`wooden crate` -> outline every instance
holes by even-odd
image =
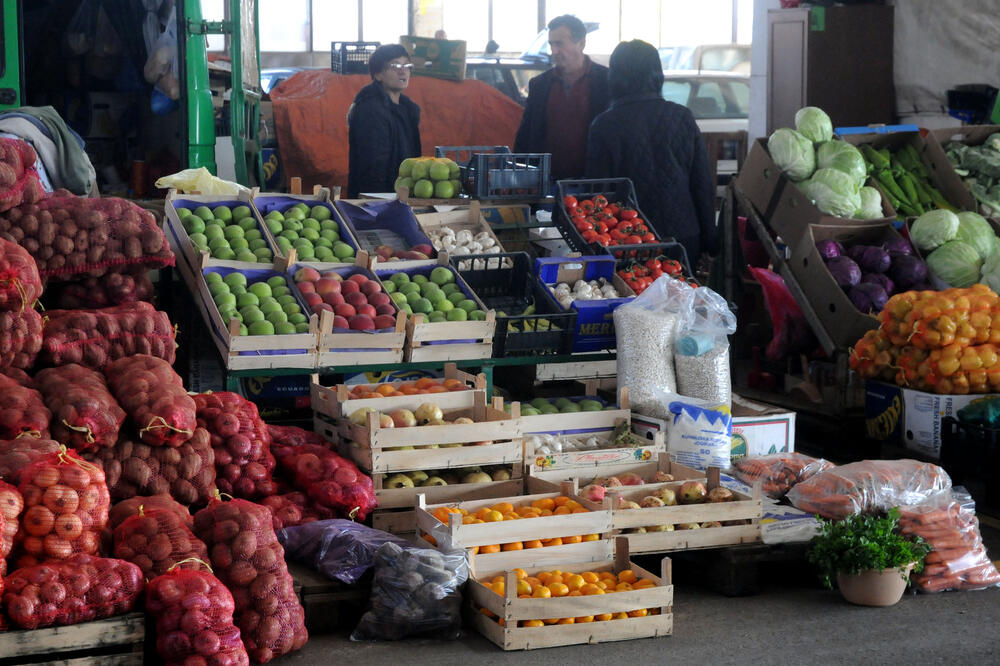
[[[552,492],[562,489],[564,482],[570,482],[569,494],[577,495],[580,488],[587,485],[596,477],[607,478],[613,476],[620,477],[626,474],[634,474],[643,480],[643,485],[626,487],[644,488],[651,487],[658,488],[665,484],[654,481],[657,471],[672,475],[676,481],[705,479],[705,473],[671,461],[668,455],[664,453],[647,461],[642,462],[630,461],[605,464],[555,467],[546,465],[530,464],[527,469],[527,492],[532,493]]]
[[[630,562],[627,539],[618,539],[613,558],[596,563],[564,564],[558,568],[567,572],[610,571],[617,573],[631,568],[639,578],[655,582],[655,587],[591,596],[551,598],[517,598],[516,593],[517,575],[508,569],[491,569],[480,564],[478,556],[470,558],[471,575],[466,595],[471,607],[471,621],[478,631],[504,650],[523,650],[579,644],[587,644],[671,635],[673,594],[670,558],[663,558],[659,577]],[[659,608],[659,614],[640,617],[566,625],[552,624],[539,627],[519,627],[521,620],[575,617],[634,611],[642,608]],[[505,575],[505,593],[501,596],[481,582],[497,575]],[[548,566],[526,568],[529,575],[548,570]],[[496,619],[484,615],[482,608],[505,621],[502,627]]]
[[[350,387],[341,383],[330,388],[320,385],[318,374],[313,374],[311,384],[311,399],[313,410],[335,419],[346,418],[356,410],[366,407],[372,407],[386,412],[397,409],[406,408],[412,403],[410,396],[361,399],[350,399]],[[469,389],[485,389],[487,384],[483,373],[475,375],[459,370],[453,362],[444,365],[444,379],[458,379]],[[470,406],[464,400],[460,400],[453,405],[447,403],[452,395],[465,393],[465,391],[430,394],[419,394],[415,397],[427,398],[428,395],[433,395],[433,401],[444,409]],[[397,388],[407,381],[379,383],[373,386],[389,385]]]
[[[381,507],[374,510],[371,515],[372,524],[372,528],[398,535],[411,535],[415,533],[416,527],[415,510],[383,509]]]
[[[21,666],[25,664],[57,664],[77,666],[127,666],[143,664],[143,656],[145,636],[145,616],[141,611],[76,625],[26,630],[13,630],[0,632],[0,666]]]
[[[487,404],[485,391],[477,390],[468,392],[456,392],[456,396],[471,393],[472,406],[445,412],[449,419],[464,417],[472,419],[473,423],[416,426],[408,428],[384,428],[379,426],[379,412],[369,412],[366,424],[360,425],[341,419],[338,425],[341,442],[350,443],[349,456],[368,473],[388,473],[424,469],[438,469],[484,465],[523,465],[523,447],[516,414],[511,416]],[[492,442],[484,445],[448,446],[483,441]]]
[[[355,256],[344,261],[302,261],[293,247],[286,252],[282,252],[281,256],[289,265],[296,264],[313,268],[321,272],[332,269],[353,265],[362,252],[353,234],[337,213],[329,189],[316,185],[312,195],[297,193],[260,193],[254,192],[252,200],[255,212],[263,219],[272,209],[283,213],[297,203],[304,203],[310,206],[323,206],[331,211],[331,219],[337,223],[340,239],[355,249]]]
[[[423,494],[430,503],[437,504],[483,499],[508,497],[523,494],[524,488],[521,464],[513,464],[511,479],[480,483],[461,483],[438,486],[420,486],[397,488],[387,488],[383,486],[390,476],[389,474],[373,474],[374,491],[380,508],[411,508],[416,506],[417,494]]]
[[[591,473],[595,476],[605,476],[605,468],[610,466],[631,465],[659,460],[660,457],[667,458],[665,441],[665,433],[655,433],[652,441],[642,440],[649,443],[638,447],[629,447],[596,449],[555,453],[541,453],[534,450],[530,436],[525,436],[525,463],[526,473],[531,466],[538,470],[571,470],[575,474]],[[614,431],[597,431],[572,436],[574,439],[595,436],[610,440]]]
[[[593,431],[611,430],[621,421],[630,422],[631,416],[630,406],[627,388],[621,387],[618,393],[618,408],[613,410],[586,411],[551,414],[521,415],[522,430],[525,434],[538,433],[579,433]],[[575,402],[589,398],[589,395],[569,398]]]
[[[319,339],[318,366],[323,367],[398,363],[402,361],[406,335],[406,315],[401,311],[397,316],[395,328],[389,332],[376,333],[361,331],[351,333],[335,332],[333,328],[334,313],[325,310],[319,318]]]
[[[433,239],[432,234],[444,228],[449,228],[455,232],[468,231],[474,236],[484,233],[494,240],[500,252],[505,252],[501,242],[483,216],[481,205],[477,199],[470,202],[468,207],[449,211],[424,213],[416,215],[418,224],[427,235]],[[437,248],[440,252],[443,248]]]
[[[210,293],[204,276],[204,272],[220,272],[224,274],[238,269],[222,267],[211,267],[193,272],[180,261],[177,269],[193,294],[195,303],[205,322],[226,368],[232,370],[285,368],[315,368],[318,360],[317,345],[320,330],[317,319],[314,315],[310,317],[310,333],[262,336],[240,335],[239,322],[235,320],[224,321]],[[283,274],[272,267],[261,265],[252,269],[241,269],[241,272],[271,276]],[[304,312],[309,312],[308,306],[300,302]]]
[[[288,568],[293,580],[293,588],[301,603],[305,614],[305,625],[310,634],[316,635],[330,633],[354,626],[366,608],[370,593],[370,585],[362,583],[351,585],[333,580],[303,565],[296,563],[289,563]]]

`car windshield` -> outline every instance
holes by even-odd
[[[686,78],[669,78],[664,81],[661,95],[667,100],[688,107],[696,119],[725,118],[747,118],[749,105],[749,82],[741,80],[729,80]]]

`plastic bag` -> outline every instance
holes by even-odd
[[[53,283],[47,288],[45,302],[50,309],[67,309],[71,310],[108,308],[118,305],[140,301],[151,301],[154,294],[154,285],[145,271],[134,275],[124,273],[109,273],[100,277],[89,277],[77,282]]]
[[[6,311],[0,312],[0,368],[6,368],[11,367],[21,369],[31,368],[35,364],[36,357],[42,346],[43,338],[43,319],[41,314],[31,308],[18,311]]]
[[[960,422],[968,424],[979,425],[994,428],[1000,423],[1000,396],[989,396],[972,400],[969,404],[958,410],[957,415]]]
[[[206,568],[208,556],[206,544],[196,537],[181,517],[171,510],[146,510],[141,504],[137,512],[114,529],[113,537],[115,557],[131,562],[140,568],[146,581],[176,568],[198,569]]]
[[[24,507],[23,497],[15,486],[0,480],[0,578],[8,573],[6,559],[12,551],[15,537],[19,526],[19,519]]]
[[[282,529],[277,532],[277,537],[285,549],[286,555],[294,561],[306,565],[330,578],[348,584],[356,584],[375,563],[375,551],[385,543],[394,543],[402,547],[411,547],[411,543],[405,539],[349,520],[331,519]]]
[[[655,393],[664,391],[674,393],[677,389],[673,363],[675,337],[682,318],[690,306],[695,290],[685,283],[663,275],[632,301],[615,309],[613,314],[617,341],[617,376],[620,385],[629,387],[632,408],[639,413],[663,419],[670,418],[655,397]]]
[[[669,408],[672,414],[672,418],[667,429],[667,449],[671,460],[692,468],[703,470],[710,466],[715,466],[724,469],[729,469],[732,443],[732,416],[724,409],[713,409],[686,399],[682,398],[669,403]]]
[[[192,437],[196,425],[195,404],[184,388],[182,380],[173,369],[170,363],[160,358],[141,354],[115,360],[105,367],[105,375],[112,393],[138,430],[140,438],[145,442],[155,446],[179,446]]]
[[[814,335],[798,304],[787,288],[782,277],[770,270],[751,266],[747,268],[761,285],[772,324],[773,336],[765,351],[766,358],[770,360],[782,360],[793,354],[808,351],[816,347],[817,343]]]
[[[208,571],[198,571],[176,568],[151,580],[147,586],[146,609],[156,621],[157,652],[167,666],[187,666],[193,664],[217,664],[229,666],[248,666],[249,658],[238,628],[234,624],[233,615],[235,606],[233,596],[221,581]]]
[[[304,444],[296,447],[272,447],[272,451],[285,473],[292,478],[295,486],[304,491],[315,506],[334,512],[341,517],[359,520],[364,520],[377,505],[371,477],[367,476],[351,461],[336,454],[324,446]]]
[[[0,439],[8,440],[23,437],[32,437],[42,439],[50,439],[49,426],[51,419],[51,413],[44,403],[42,395],[35,389],[26,388],[7,376],[0,375]]]
[[[363,616],[351,636],[351,640],[397,640],[412,636],[423,636],[438,639],[457,639],[461,633],[461,596],[459,588],[469,576],[465,552],[443,553],[436,550],[402,546],[391,541],[380,546],[375,552],[375,570],[371,593],[371,607]]]
[[[725,300],[717,293],[706,287],[693,290],[691,306],[682,318],[674,351],[674,362],[677,378],[677,391],[683,395],[719,403],[731,404],[731,385],[728,336],[736,332],[737,320]]]
[[[918,504],[933,494],[951,488],[951,479],[940,466],[908,459],[898,460],[867,460],[831,468],[797,484],[787,492],[786,498],[797,508],[830,519],[840,519],[859,513],[887,512],[890,508]]]
[[[242,193],[250,194],[248,189],[236,183],[224,180],[213,175],[204,167],[187,169],[171,175],[162,177],[155,182],[155,186],[160,189],[175,189],[182,193],[192,194],[237,196]]]
[[[773,499],[781,499],[794,486],[818,473],[834,467],[834,463],[793,452],[786,452],[743,458],[733,464],[735,477],[752,486],[758,479],[763,481],[762,489],[767,496]]]
[[[178,43],[176,31],[176,8],[172,8],[163,31],[148,50],[149,55],[143,69],[143,77],[173,101],[179,99],[179,69],[177,60],[178,48]]]
[[[144,588],[144,580],[138,567],[122,560],[78,554],[60,562],[29,566],[16,571],[6,578],[6,589],[3,596],[4,607],[13,624],[23,629],[34,629],[51,626],[63,626],[86,622],[129,612],[134,608]]]
[[[911,580],[918,589],[925,592],[939,592],[949,590],[971,590],[1000,585],[1000,574],[989,558],[980,531],[974,503],[968,493],[953,491],[939,493],[916,505],[900,507],[900,528],[903,534],[923,537],[934,549],[926,556],[924,570],[912,576]]]
[[[14,485],[18,485],[23,471],[27,469],[34,463],[50,454],[58,453],[62,445],[52,439],[43,439],[27,436],[10,440],[0,440],[0,478]]]
[[[42,286],[36,263],[26,250],[15,243],[0,238],[0,310],[22,310],[26,308],[31,308],[42,293]]]
[[[293,583],[284,559],[284,550],[275,537],[269,509],[245,500],[235,499],[229,502],[214,501],[194,515],[195,532],[208,546],[213,570],[232,592],[235,604],[235,623],[240,629],[248,653],[253,661],[262,663],[302,647],[309,637],[304,625],[304,612],[293,588]]]
[[[45,369],[36,374],[34,382],[46,405],[52,413],[51,431],[54,438],[70,447],[80,451],[113,446],[117,441],[120,429],[126,416],[108,389],[103,375],[80,365],[72,364],[62,367]]]
[[[174,363],[176,354],[175,331],[168,315],[146,302],[139,301],[97,310],[52,310],[47,313],[48,320],[44,328],[44,340],[37,360],[39,364],[56,366],[77,363],[99,370],[117,359],[143,354],[163,359],[169,364]]]
[[[249,499],[271,496],[277,492],[277,487],[271,475],[276,463],[271,451],[271,439],[266,425],[260,417],[255,404],[232,392],[219,392],[194,395],[198,425],[210,433],[212,446],[215,454],[216,484],[220,491],[240,498]]]

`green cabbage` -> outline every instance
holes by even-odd
[[[948,210],[936,209],[919,216],[912,224],[910,230],[911,239],[920,251],[932,250],[947,242],[955,239],[959,225],[959,220],[956,214]]]
[[[983,262],[976,250],[964,242],[953,240],[945,243],[936,249],[927,256],[926,261],[928,268],[949,286],[963,288],[973,285],[980,279],[980,272]]]
[[[809,180],[798,185],[807,197],[811,199],[822,212],[838,217],[851,218],[861,206],[861,200],[858,187],[848,175],[836,169],[826,168],[817,170]]]
[[[958,230],[955,239],[964,242],[974,248],[982,259],[986,259],[997,251],[997,238],[991,226],[984,217],[974,212],[962,212],[957,215],[959,222]]]
[[[854,218],[863,220],[878,219],[884,217],[881,194],[877,189],[867,186],[860,187],[859,194],[861,204],[853,216]]]
[[[858,187],[862,186],[867,178],[867,165],[860,151],[854,145],[841,141],[828,141],[818,145],[816,164],[818,168],[832,168],[840,170],[852,177]]]
[[[1000,252],[996,252],[983,262],[981,269],[981,277],[980,282],[986,285],[996,293],[1000,293]]]
[[[808,106],[798,110],[795,115],[795,126],[796,130],[813,142],[818,143],[830,141],[833,135],[832,123],[828,115],[821,108]]]
[[[815,169],[815,153],[811,141],[794,130],[782,128],[775,131],[768,140],[768,150],[775,163],[794,181],[801,181],[810,177]]]

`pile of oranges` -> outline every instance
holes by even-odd
[[[481,508],[471,513],[465,509],[450,507],[439,507],[434,510],[432,515],[443,523],[449,524],[449,514],[460,514],[464,525],[527,519],[548,516],[590,512],[576,501],[566,496],[558,496],[553,498],[542,498],[517,507],[510,502],[501,502],[488,507]],[[586,534],[506,543],[479,546],[468,549],[473,553],[494,553],[585,542],[599,540],[600,534]],[[432,535],[424,535],[425,539],[434,544]]]
[[[632,569],[623,570],[616,575],[609,571],[587,571],[576,573],[555,570],[540,572],[530,577],[521,567],[513,569],[517,577],[517,597],[541,599],[559,597],[589,596],[644,589],[655,587],[655,581],[648,579],[640,579]],[[554,624],[570,624],[643,617],[659,614],[660,608],[640,608],[628,612],[608,613],[576,617],[520,620],[519,627],[537,627]],[[499,574],[484,585],[501,596],[505,596],[505,577]],[[504,620],[482,607],[479,611],[488,617],[497,619],[502,626]]]
[[[349,399],[364,399],[410,395],[440,393],[461,391],[470,389],[463,381],[455,378],[443,379],[436,379],[424,377],[411,382],[405,382],[397,384],[391,384],[363,385],[352,387],[349,393]]]

